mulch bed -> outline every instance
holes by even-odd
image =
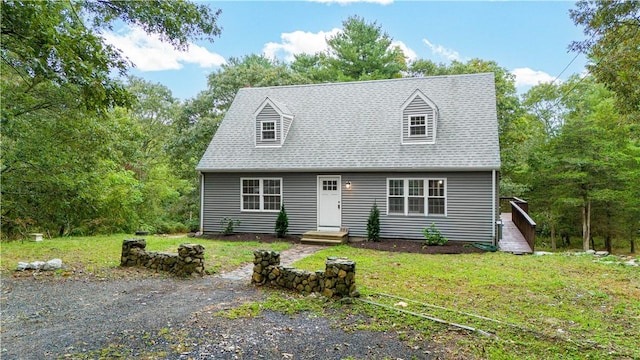
[[[442,246],[424,246],[424,242],[419,240],[387,239],[383,239],[378,242],[365,241],[351,242],[347,244],[352,247],[366,249],[394,252],[430,254],[456,254],[479,253],[484,253],[485,251],[475,247],[469,243],[457,242],[449,242]],[[278,238],[273,234],[255,234],[239,233],[234,235],[211,234],[203,236],[204,238],[228,241],[257,241],[265,243],[279,242],[283,241],[295,244],[300,244],[300,236],[287,235],[285,238]]]

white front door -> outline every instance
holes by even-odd
[[[341,224],[341,176],[318,176],[317,186],[318,200],[317,214],[318,230],[321,231],[339,231]]]

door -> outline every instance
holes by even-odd
[[[317,188],[318,196],[317,218],[318,228],[319,231],[339,231],[341,226],[341,176],[318,176]]]

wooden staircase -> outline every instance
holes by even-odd
[[[301,244],[326,245],[337,245],[348,242],[348,231],[309,231],[304,233],[301,240]]]

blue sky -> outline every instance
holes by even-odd
[[[167,45],[135,28],[123,27],[103,36],[118,48],[138,66],[130,72],[150,81],[166,85],[178,99],[188,99],[206,88],[206,77],[231,57],[241,57],[252,53],[265,54],[288,62],[294,54],[303,52],[312,53],[327,49],[324,39],[342,28],[342,21],[353,15],[361,16],[369,22],[375,21],[404,50],[409,60],[420,58],[448,64],[453,59],[464,61],[474,58],[493,60],[516,75],[518,90],[522,93],[535,83],[554,80],[577,55],[567,51],[570,41],[583,39],[582,29],[574,26],[567,11],[575,6],[573,2],[514,2],[508,1],[438,2],[375,0],[325,0],[320,1],[205,2],[210,7],[223,9],[218,24],[222,29],[221,36],[212,43],[199,42],[192,45],[187,53],[177,52]],[[584,72],[586,58],[581,55],[561,74],[559,81],[566,80],[570,75]]]

